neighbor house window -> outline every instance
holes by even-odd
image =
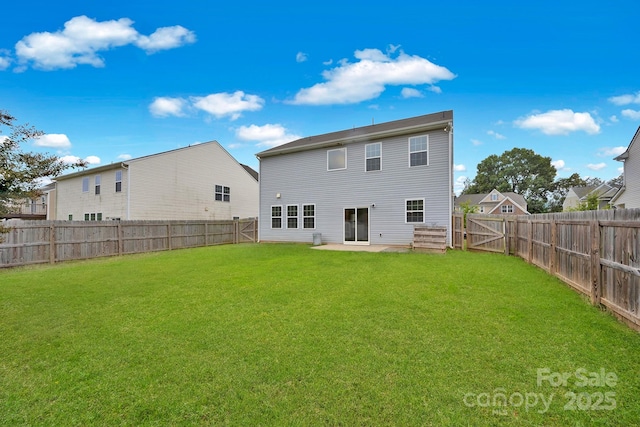
[[[381,143],[374,143],[365,145],[365,171],[377,171],[381,170]]]
[[[498,195],[494,193],[495,194],[491,194],[491,200],[493,201],[497,201],[498,199]]]
[[[73,215],[71,214],[68,215],[68,220],[71,221],[73,220]]]
[[[278,229],[282,228],[282,206],[272,206],[271,209],[271,228],[276,229]]]
[[[115,174],[115,192],[121,192],[122,190],[122,172],[121,170],[117,170]]]
[[[98,221],[102,221],[102,213],[97,213],[97,218],[96,218]]]
[[[413,137],[409,138],[409,163],[410,167],[424,165],[428,165],[428,136],[423,136]]]
[[[82,180],[82,192],[89,192],[89,177],[84,177]]]
[[[327,150],[327,168],[329,171],[336,170],[346,169],[347,166],[346,161],[346,148],[342,148],[338,149]]]
[[[230,187],[219,185],[215,185],[215,200],[218,201],[230,202]]]
[[[298,205],[287,205],[287,228],[292,229],[297,229],[298,227]]]
[[[513,213],[513,205],[502,205],[501,208],[501,212],[504,213]]]
[[[96,175],[95,178],[95,194],[98,195],[100,194],[101,176],[100,175]]]
[[[303,229],[315,229],[315,204],[307,204],[303,206]]]
[[[89,221],[90,219],[90,215],[89,213],[85,213],[84,215],[84,219],[85,221]]]
[[[406,200],[406,223],[424,223],[424,199],[412,199],[410,200]]]

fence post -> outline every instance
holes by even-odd
[[[51,222],[49,229],[49,246],[50,244],[49,253],[49,260],[50,264],[55,264],[56,254],[55,233],[55,225]]]
[[[168,250],[172,250],[172,245],[171,228],[171,224],[170,221],[167,225],[167,236],[168,246]]]
[[[258,241],[258,219],[256,218],[254,218],[253,223],[254,232],[253,233],[253,243],[257,243]]]
[[[549,260],[549,273],[554,276],[556,272],[556,242],[557,224],[554,218],[552,216],[550,225],[551,229],[550,243]]]
[[[600,258],[600,231],[599,220],[596,219],[591,222],[590,226],[591,242],[591,302],[595,305],[599,305],[601,301],[601,290],[600,277],[601,273]]]
[[[527,244],[528,250],[527,259],[528,263],[532,263],[533,256],[532,251],[533,253],[533,223],[530,219],[528,222],[528,229]]]
[[[118,255],[121,256],[123,255],[123,249],[124,251],[123,244],[123,237],[122,226],[119,220],[118,219],[117,227],[118,251]]]

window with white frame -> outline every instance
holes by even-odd
[[[331,171],[336,170],[347,169],[346,156],[346,148],[341,148],[337,149],[327,150],[327,170]]]
[[[122,190],[122,170],[117,170],[115,173],[115,192],[121,192]]]
[[[271,228],[274,229],[278,229],[282,228],[282,207],[281,205],[277,205],[275,206],[271,206]]]
[[[89,192],[89,177],[84,177],[82,180],[82,193]]]
[[[491,200],[493,201],[497,201],[498,199],[498,195],[494,193],[492,194],[491,195]]]
[[[95,178],[95,195],[100,195],[101,180],[101,176],[100,175],[96,175]]]
[[[298,205],[287,205],[287,228],[290,229],[297,229],[298,227]]]
[[[425,211],[424,206],[424,199],[407,199],[406,202],[406,223],[424,223],[424,215]]]
[[[501,208],[501,212],[504,213],[513,213],[514,209],[513,210],[513,205],[502,205]]]
[[[428,165],[428,135],[413,137],[409,138],[409,163],[410,167],[424,165]]]
[[[219,185],[215,185],[215,200],[218,201],[230,202],[230,187]]]
[[[378,142],[365,145],[365,171],[377,171],[381,170],[381,143]]]
[[[315,229],[315,204],[304,204],[302,208],[303,214],[303,229]]]

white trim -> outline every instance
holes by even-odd
[[[285,208],[286,218],[286,229],[299,229],[300,227],[300,212],[299,205],[297,204],[287,204]],[[291,218],[295,218],[296,220],[296,227],[289,227],[289,219]],[[289,207],[295,207],[296,209],[296,215],[294,216],[290,216],[289,213]]]
[[[378,172],[382,170],[382,143],[380,142],[375,142],[371,143],[365,144],[364,152],[365,172]],[[376,170],[367,170],[367,160],[372,159],[376,159],[376,158],[380,159],[380,168]],[[379,147],[379,155],[377,156],[368,157],[367,154],[367,148],[368,146],[372,146],[374,145],[378,145]]]
[[[425,198],[421,198],[417,197],[418,198],[409,198],[405,199],[404,204],[404,222],[407,224],[421,224],[425,223],[426,215],[426,202]],[[407,209],[407,202],[410,201],[415,201],[417,200],[421,200],[422,202],[422,210],[423,218],[421,222],[413,221],[411,222],[407,221],[407,213],[409,212]],[[420,212],[416,210],[417,211],[410,211],[413,212]]]
[[[301,211],[302,221],[301,228],[303,229],[310,230],[314,230],[318,227],[316,227],[317,223],[317,211],[316,204],[314,203],[302,203],[301,206]],[[314,227],[313,228],[309,228],[305,227],[304,222],[305,218],[313,218],[314,223]],[[306,206],[313,206],[313,216],[305,216],[304,211],[304,207]]]
[[[351,206],[342,208],[342,218],[343,244],[348,245],[358,245],[363,246],[370,245],[371,228],[371,224],[370,217],[371,210],[369,206]],[[354,241],[346,241],[346,233],[345,226],[346,222],[344,221],[345,213],[346,209],[351,209],[355,210],[356,220],[356,227],[354,230]],[[358,241],[357,238],[358,237],[357,230],[358,221],[357,220],[357,213],[358,209],[367,209],[367,241]]]
[[[340,147],[342,148],[331,149],[327,150],[327,171],[332,171],[343,170],[347,169],[347,151],[346,147]],[[329,166],[329,153],[336,151],[343,151],[344,153],[344,167],[340,168],[336,168],[330,169]]]
[[[412,136],[408,138],[408,166],[411,167],[429,166],[430,162],[429,147],[430,147],[429,140],[429,133],[424,135],[418,135]],[[414,151],[411,150],[411,140],[415,138],[426,138],[426,150]],[[420,165],[411,165],[411,154],[416,153],[421,153],[426,151],[427,163]]]
[[[270,214],[269,218],[270,222],[270,229],[283,229],[282,225],[283,219],[283,205],[271,205],[270,208]],[[279,207],[280,209],[280,216],[278,217],[274,217],[273,214],[273,208],[275,207]],[[273,227],[273,219],[276,218],[280,218],[280,227]]]

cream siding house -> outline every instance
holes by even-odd
[[[56,216],[58,220],[196,220],[200,219],[219,220],[254,217],[258,216],[258,202],[259,188],[258,181],[245,166],[241,165],[222,147],[214,141],[81,171],[56,178]]]
[[[359,245],[379,244],[388,245],[412,245],[415,226],[446,226],[448,243],[450,239],[451,214],[453,209],[453,111],[445,111],[432,114],[304,138],[258,153],[260,161],[260,201],[259,232],[261,241],[317,242]]]
[[[489,193],[481,194],[467,194],[456,197],[453,209],[457,212],[463,212],[462,205],[467,204],[470,206],[476,206],[476,213],[495,214],[524,215],[528,215],[527,203],[522,195],[512,192],[506,192],[502,193],[495,189]]]
[[[631,141],[626,151],[614,159],[624,163],[623,181],[623,185],[610,201],[611,205],[617,208],[640,208],[640,126]]]

